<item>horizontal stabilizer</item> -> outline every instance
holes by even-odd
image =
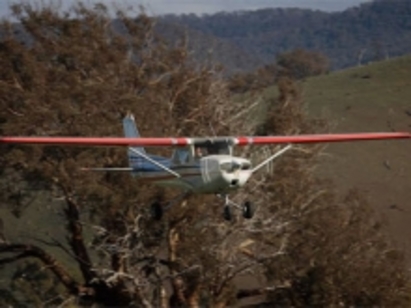
[[[130,172],[134,170],[133,168],[129,167],[121,167],[107,168],[101,167],[99,168],[81,168],[82,171],[92,171],[109,172]]]

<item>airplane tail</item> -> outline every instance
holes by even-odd
[[[124,133],[126,138],[136,138],[140,137],[139,131],[138,130],[136,126],[134,117],[132,114],[128,114],[123,120],[123,125]],[[138,167],[143,163],[143,159],[140,155],[136,155],[136,152],[142,153],[143,155],[147,155],[146,151],[145,151],[144,147],[129,147],[128,150],[128,155],[129,163],[130,167]],[[136,150],[134,151],[132,149]]]

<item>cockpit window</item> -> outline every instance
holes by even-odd
[[[189,158],[189,151],[186,149],[177,149],[174,151],[173,158],[173,162],[177,164],[184,164],[188,162]]]
[[[188,151],[186,150],[178,150],[178,155],[179,161],[183,163],[184,161],[184,163],[188,161]]]
[[[211,154],[221,154],[230,155],[230,149],[228,145],[221,145],[218,144],[214,145],[208,146],[208,152]]]
[[[204,156],[207,156],[209,154],[207,148],[203,147],[195,147],[195,156],[196,158],[200,158]]]

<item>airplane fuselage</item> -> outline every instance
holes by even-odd
[[[249,160],[239,157],[228,155],[210,155],[205,157],[199,158],[189,163],[181,164],[169,164],[168,168],[178,174],[178,177],[153,165],[149,169],[146,165],[145,168],[136,169],[131,173],[140,180],[145,182],[149,182],[161,186],[178,188],[199,194],[215,194],[224,193],[244,186],[251,175],[251,164]]]

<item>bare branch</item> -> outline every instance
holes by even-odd
[[[65,210],[65,214],[68,222],[67,228],[70,233],[69,243],[72,249],[84,278],[87,282],[92,280],[96,278],[96,275],[92,269],[93,267],[86,247],[83,240],[82,229],[82,225],[80,221],[79,208],[77,203],[73,199],[70,195],[68,189],[63,185],[59,185],[64,193],[67,206]]]

